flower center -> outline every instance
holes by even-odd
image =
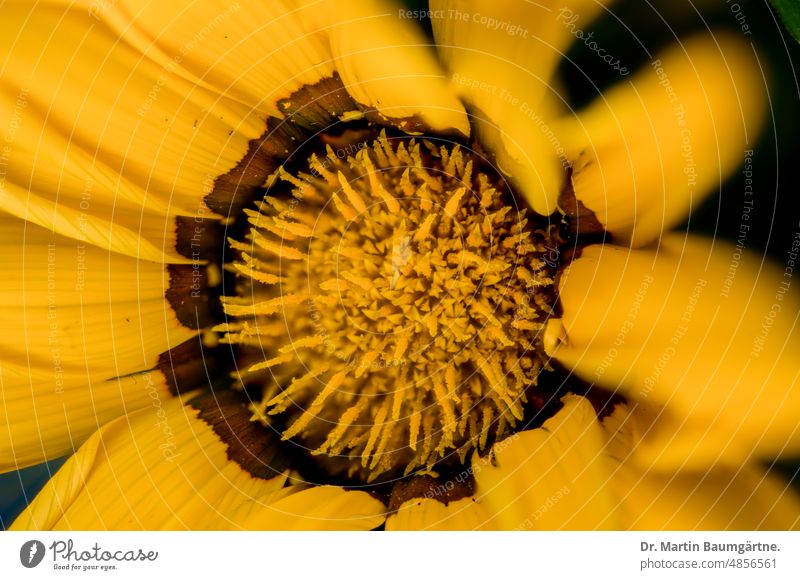
[[[229,321],[219,327],[226,342],[242,345],[241,380],[246,385],[258,384],[262,398],[252,404],[255,419],[282,431],[282,439],[296,442],[333,470],[370,480],[432,467],[455,456],[463,463],[468,454],[511,432],[523,420],[528,392],[547,363],[539,338],[546,318],[551,312],[554,265],[545,259],[555,226],[536,227],[533,217],[506,204],[500,180],[474,155],[423,140],[391,139],[383,134],[371,144],[349,147],[349,157],[328,147],[327,157],[310,156],[306,171],[292,175],[281,168],[257,211],[247,210],[250,228],[245,241],[229,241],[240,256],[233,266],[240,276],[236,295],[222,300]],[[282,195],[273,192],[282,185],[291,190]]]

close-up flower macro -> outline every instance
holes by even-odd
[[[3,331],[0,337],[0,473],[16,504],[0,510],[1,527],[12,530],[790,530],[800,528],[800,214],[793,206],[798,174],[798,92],[791,59],[798,47],[766,2],[684,2],[465,0],[395,3],[384,0],[161,0],[6,0],[0,7],[0,211]]]

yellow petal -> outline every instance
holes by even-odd
[[[472,465],[477,485],[475,498],[491,518],[487,525],[505,530],[614,529],[622,525],[614,516],[615,498],[607,486],[614,464],[604,452],[605,436],[591,404],[585,398],[569,395],[563,399],[563,408],[540,428],[521,432],[493,446],[494,464],[488,459],[474,459]]]
[[[166,377],[156,371],[150,376],[126,376],[155,367],[162,353],[198,334],[182,325],[164,296],[169,280],[163,265],[142,262],[48,232],[32,224],[8,217],[0,220],[0,278],[3,282],[1,311],[4,331],[0,334],[2,405],[6,412],[0,415],[0,470],[14,469],[70,453],[102,424],[126,411],[150,404],[150,396],[167,397]]]
[[[202,215],[209,211],[202,198],[213,188],[215,178],[231,169],[246,153],[249,141],[264,132],[264,119],[257,111],[208,89],[143,56],[86,10],[19,3],[8,7],[0,24],[2,51],[7,55],[2,80],[2,114],[9,127],[3,157],[8,170],[5,176],[3,210],[61,233],[128,255],[159,261],[178,259],[171,236],[175,224],[163,216]],[[145,233],[163,232],[151,242],[141,239]]]
[[[800,528],[800,501],[790,485],[752,465],[746,465],[738,469],[716,469],[708,473],[680,473],[676,475],[661,473],[642,474],[636,470],[620,470],[626,475],[615,478],[612,485],[621,496],[632,520],[630,529],[649,530],[795,530]]]
[[[324,25],[329,38],[336,69],[349,93],[361,104],[377,110],[381,115],[398,124],[400,128],[412,132],[424,131],[426,126],[436,131],[457,130],[464,135],[470,135],[469,123],[463,107],[447,85],[444,73],[437,63],[430,45],[415,21],[402,16],[406,11],[394,3],[383,0],[363,0],[359,2],[327,2]],[[420,119],[425,125],[418,125]]]
[[[638,460],[670,469],[682,466],[702,467],[719,460],[735,466],[752,456],[769,457],[797,452],[800,444],[797,410],[800,406],[800,385],[795,354],[800,348],[796,322],[800,301],[791,285],[795,257],[782,269],[728,243],[674,235],[666,237],[658,251],[631,250],[610,246],[588,246],[562,277],[560,291],[564,319],[549,324],[547,334],[562,339],[551,338],[551,354],[585,380],[616,389],[635,405],[635,414],[642,416]]]
[[[462,106],[448,90],[442,74],[423,36],[409,20],[399,18],[398,6],[384,0],[368,0],[356,3],[324,2],[297,0],[242,4],[216,1],[170,7],[153,4],[143,8],[137,2],[120,2],[96,15],[118,30],[125,30],[126,38],[152,59],[224,94],[279,118],[293,104],[286,97],[305,86],[313,85],[338,73],[350,95],[363,106],[377,110],[382,116],[406,130],[420,130],[416,123],[421,120],[428,127],[441,131],[456,129],[468,136],[469,126]],[[391,74],[387,75],[386,62],[392,62]]]
[[[379,527],[384,521],[385,506],[363,491],[349,491],[333,486],[322,486],[306,488],[294,486],[298,490],[270,503],[267,510],[258,505],[241,524],[242,529],[275,530],[369,530]]]
[[[478,133],[485,145],[495,153],[499,166],[519,186],[536,212],[545,215],[553,214],[563,182],[565,169],[559,158],[563,153],[558,134],[553,132],[549,124],[552,120],[542,102],[553,96],[552,76],[561,58],[575,38],[573,16],[585,27],[602,9],[604,3],[586,0],[567,2],[481,2],[477,0],[440,0],[431,2],[431,20],[440,55],[450,71],[452,87],[476,107],[475,118]]]
[[[41,499],[34,499],[29,505],[12,524],[8,529],[20,529],[41,530],[50,529],[58,520],[62,507],[70,504],[80,493],[97,457],[101,440],[99,436],[93,436],[86,441],[78,452],[69,459],[64,464],[44,487],[40,495]]]
[[[425,497],[406,501],[398,510],[387,519],[386,527],[387,531],[418,531],[483,530],[496,529],[491,526],[491,517],[482,504],[477,502],[475,498],[469,497],[450,502],[446,505],[438,500]]]
[[[65,375],[57,365],[50,371],[28,368],[3,362],[0,365],[0,402],[4,410],[0,418],[0,472],[12,471],[73,453],[100,426],[130,410],[135,410],[172,397],[167,380],[163,373],[155,369],[124,377],[104,379],[85,374]]]
[[[4,331],[0,336],[0,347],[4,362],[29,365],[34,368],[52,370],[55,357],[65,372],[75,372],[108,378],[149,368],[156,356],[197,334],[178,322],[174,311],[165,298],[169,283],[169,276],[163,265],[139,261],[56,235],[20,220],[8,218],[0,220],[1,246],[4,259],[0,265],[0,275],[4,281],[2,309]]]
[[[717,188],[732,171],[743,164],[748,151],[753,148],[764,120],[765,96],[763,73],[749,43],[737,36],[714,33],[684,40],[657,56],[649,66],[605,93],[576,117],[555,124],[554,131],[560,136],[573,163],[573,184],[577,197],[620,242],[639,247],[655,240],[686,216]]]
[[[664,473],[640,468],[634,463],[625,460],[627,453],[617,456],[622,462],[620,469],[616,470],[610,484],[620,499],[619,510],[630,523],[628,528],[643,530],[787,530],[800,528],[800,500],[796,491],[790,484],[752,464],[730,467],[721,467],[699,472]],[[612,442],[617,451],[636,443],[629,432],[632,426],[628,409],[618,406],[614,413],[603,421],[603,426],[614,438],[628,440]]]
[[[305,22],[321,10],[319,2],[305,0],[273,0],[269,2],[232,2],[225,0],[208,0],[201,2],[177,3],[140,2],[132,0],[121,0],[103,5],[87,0],[87,10],[98,20],[108,25],[133,46],[167,72],[244,104],[249,108],[277,117],[283,116],[278,101],[285,98],[305,85],[312,85],[334,74],[334,69],[325,35],[312,29]]]
[[[384,509],[381,503],[362,492],[349,492],[336,488],[309,489],[307,485],[292,485],[286,489],[280,461],[270,445],[271,432],[248,421],[249,413],[244,403],[236,403],[234,392],[223,392],[197,396],[185,407],[178,398],[166,401],[161,406],[142,410],[109,423],[94,435],[59,471],[13,525],[11,529],[223,529],[320,528],[368,529],[381,524]],[[228,457],[248,462],[246,469]],[[227,425],[226,442],[219,438]]]

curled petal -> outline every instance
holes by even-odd
[[[274,448],[263,442],[274,441],[265,429],[258,441],[247,439],[249,413],[244,405],[234,403],[230,396],[194,393],[186,406],[178,399],[172,399],[110,422],[95,434],[70,458],[13,524],[11,529],[108,529],[112,530],[287,529],[373,529],[383,522],[384,505],[363,492],[350,492],[334,487],[310,487],[302,484],[288,485],[283,466]],[[242,426],[233,434],[233,425]]]
[[[254,110],[178,74],[174,63],[171,69],[144,57],[107,25],[93,18],[88,10],[53,5],[17,3],[5,8],[0,43],[6,58],[2,79],[0,121],[15,129],[7,138],[6,160],[9,166],[1,209],[52,230],[119,253],[155,261],[187,262],[175,252],[175,216],[183,215],[200,216],[208,211],[202,198],[213,188],[214,178],[230,169],[246,152],[249,141],[263,132],[263,118]]]

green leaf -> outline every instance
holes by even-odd
[[[800,2],[797,0],[771,0],[772,5],[777,11],[785,26],[795,39],[800,43]]]

